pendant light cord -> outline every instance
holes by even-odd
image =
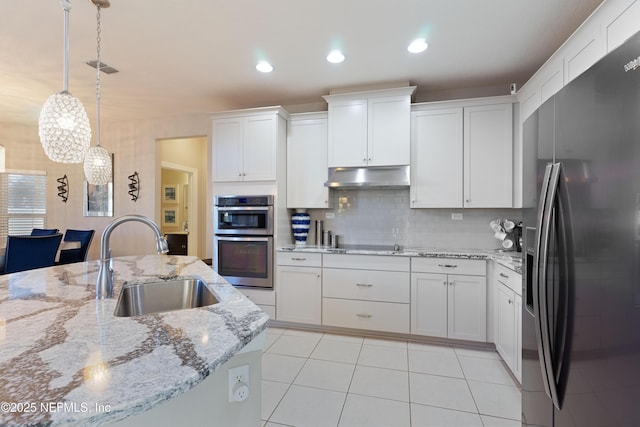
[[[100,147],[100,97],[101,99],[100,90],[100,82],[101,64],[100,60],[101,44],[101,27],[100,14],[101,8],[99,4],[97,4],[97,35],[96,39],[97,43],[97,53],[96,68],[97,72],[96,83],[96,111],[97,117],[96,136],[97,146]]]
[[[71,5],[70,0],[61,0],[61,3],[64,10],[64,32],[63,55],[63,92],[68,94],[68,80],[69,82],[68,73],[69,75],[68,68],[69,35],[69,13],[71,9]]]

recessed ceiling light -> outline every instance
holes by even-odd
[[[330,52],[326,58],[328,62],[335,63],[340,63],[344,61],[345,57],[343,53],[339,50],[335,49]]]
[[[261,72],[266,73],[272,72],[273,71],[273,67],[269,62],[265,61],[259,61],[256,66],[256,69]]]
[[[419,53],[425,51],[428,47],[428,45],[425,39],[414,39],[408,47],[408,51],[412,53]]]

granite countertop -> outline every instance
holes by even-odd
[[[268,316],[196,257],[176,256],[140,256],[114,258],[114,299],[95,300],[95,289],[99,261],[64,265],[0,276],[0,406],[0,425],[92,425],[118,420],[139,413],[189,390],[237,353],[266,328]],[[199,277],[205,280],[220,302],[212,306],[136,317],[114,317],[113,312],[123,283],[152,281],[172,277]]]
[[[514,251],[507,251],[480,249],[458,249],[454,250],[450,249],[430,248],[403,248],[399,251],[396,251],[390,246],[356,245],[337,248],[333,248],[325,246],[305,245],[288,245],[277,248],[279,251],[292,252],[305,252],[335,254],[352,254],[418,257],[457,258],[470,259],[479,259],[483,260],[490,259],[500,263],[522,275],[522,253]]]

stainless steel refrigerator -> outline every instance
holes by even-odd
[[[522,426],[640,426],[640,32],[605,57],[547,101],[525,121],[523,129],[524,219],[524,271],[522,323]]]

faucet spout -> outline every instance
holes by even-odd
[[[158,254],[163,254],[168,252],[168,245],[162,234],[161,230],[155,222],[145,216],[139,215],[126,215],[116,219],[107,225],[104,230],[101,237],[101,245],[100,266],[96,286],[96,299],[100,299],[113,298],[113,271],[110,266],[110,247],[109,243],[111,234],[114,229],[122,223],[134,221],[143,223],[150,227],[154,232],[156,236],[156,249]]]

